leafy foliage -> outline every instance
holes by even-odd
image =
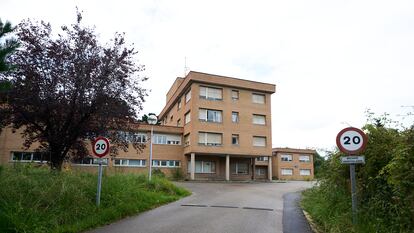
[[[414,126],[407,128],[398,128],[390,126],[396,123],[390,120],[386,115],[379,117],[374,117],[370,114],[368,123],[363,128],[369,138],[367,147],[363,154],[366,159],[366,165],[357,165],[357,190],[359,210],[359,221],[357,226],[351,226],[351,222],[349,166],[340,164],[339,156],[345,156],[339,152],[331,153],[324,167],[319,186],[304,194],[303,206],[323,227],[326,232],[342,232],[339,230],[350,232],[414,232]],[[345,214],[348,218],[339,217]],[[349,227],[344,229],[343,223]],[[336,207],[339,211],[333,211]]]
[[[7,35],[11,33],[14,29],[11,25],[11,23],[7,21],[3,23],[0,18],[0,41],[4,40],[4,43],[0,43],[0,72],[2,72],[10,70],[13,67],[9,64],[8,64],[6,60],[8,56],[14,52],[19,45],[18,41],[16,39],[12,38],[5,38]],[[0,86],[0,92],[4,88],[1,84]]]
[[[40,149],[50,152],[52,168],[60,170],[64,159],[71,157],[82,157],[89,154],[85,142],[99,135],[110,137],[112,146],[111,155],[116,155],[119,149],[128,150],[128,139],[120,131],[137,132],[137,112],[141,110],[146,91],[139,85],[148,78],[138,75],[145,67],[136,63],[136,51],[126,45],[124,34],[116,33],[113,39],[106,45],[100,45],[94,28],[82,26],[82,15],[78,11],[76,23],[69,26],[61,26],[61,32],[57,35],[52,34],[52,29],[49,23],[24,20],[17,26],[16,33],[20,41],[21,48],[10,56],[10,60],[17,68],[4,73],[0,79],[9,79],[12,85],[11,90],[6,93],[8,100],[7,106],[0,108],[0,122],[11,126],[15,129],[22,129],[26,148],[36,142],[40,144]],[[134,148],[140,150],[140,144],[133,143]]]

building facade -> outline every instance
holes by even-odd
[[[283,180],[312,180],[314,177],[314,167],[313,162],[316,152],[315,150],[305,149],[281,148],[273,148],[273,159],[274,157],[273,170],[277,171],[275,175],[278,179]]]
[[[271,111],[271,96],[275,91],[275,85],[191,71],[185,78],[177,78],[166,95],[166,104],[158,117],[162,124],[153,126],[153,156],[152,167],[169,175],[178,171],[189,180],[269,180],[273,178],[292,179],[307,178],[302,174],[309,172],[309,178],[313,178],[313,156],[309,156],[309,162],[295,162],[297,156],[306,155],[312,151],[293,150],[284,152],[277,148],[272,150]],[[122,151],[115,157],[107,156],[103,158],[106,171],[142,173],[148,172],[149,154],[149,145],[151,126],[146,124],[139,124],[139,133],[132,134],[127,132],[123,132],[128,139],[146,145],[142,152],[131,149],[126,152]],[[17,162],[32,162],[41,163],[48,160],[47,154],[35,151],[37,144],[27,150],[23,149],[23,140],[19,132],[12,133],[10,128],[5,128],[0,135],[0,164],[5,164]],[[78,160],[72,160],[64,166],[68,169],[79,169],[96,171],[97,160],[91,156]],[[280,156],[284,153],[292,155],[292,161],[281,161]],[[287,177],[285,169],[292,169],[292,175]],[[302,171],[309,168],[311,171]]]

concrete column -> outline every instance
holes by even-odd
[[[190,162],[191,160],[190,166],[191,164],[190,171],[190,180],[195,180],[195,153],[191,153],[191,157]]]
[[[256,158],[252,158],[252,174],[253,172],[252,176],[252,180],[255,180],[256,176],[255,178],[256,175],[255,172],[256,174],[256,168],[255,161],[256,163]]]
[[[268,177],[269,181],[272,181],[272,156],[269,156],[268,159]]]
[[[225,177],[226,181],[229,181],[230,179],[230,156],[228,155],[226,155],[226,162],[225,173]]]

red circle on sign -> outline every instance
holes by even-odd
[[[109,151],[109,141],[107,138],[103,137],[97,137],[94,141],[92,146],[92,150],[95,156],[96,156],[100,158],[104,157]],[[103,143],[102,144],[99,142],[103,141]]]
[[[340,151],[347,154],[352,155],[354,155],[364,150],[367,144],[368,139],[365,133],[361,130],[357,128],[353,127],[349,127],[344,129],[339,132],[336,138],[336,143]],[[350,133],[348,132],[353,132],[359,134],[362,138],[362,145],[353,150],[345,148],[342,144],[341,141],[341,137],[346,133]],[[350,137],[348,141],[352,140],[350,139]]]

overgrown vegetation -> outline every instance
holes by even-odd
[[[177,187],[167,180],[158,176],[154,176],[151,182],[147,181],[147,177],[142,175],[125,174],[103,175],[101,204],[98,209],[95,204],[97,178],[96,174],[92,174],[81,172],[56,172],[43,168],[34,168],[22,165],[14,168],[0,167],[0,232],[78,232],[111,222],[115,220],[147,210],[178,199],[190,194],[185,189]]]
[[[358,224],[352,226],[349,172],[349,166],[340,164],[340,156],[345,156],[339,152],[331,153],[323,166],[319,186],[304,192],[302,203],[304,209],[308,211],[324,232],[410,232],[414,232],[414,125],[408,128],[404,128],[393,126],[393,122],[386,117],[375,118],[370,115],[367,123],[363,128],[369,138],[367,148],[363,154],[366,159],[366,165],[357,165],[357,190],[359,211],[358,216]]]

